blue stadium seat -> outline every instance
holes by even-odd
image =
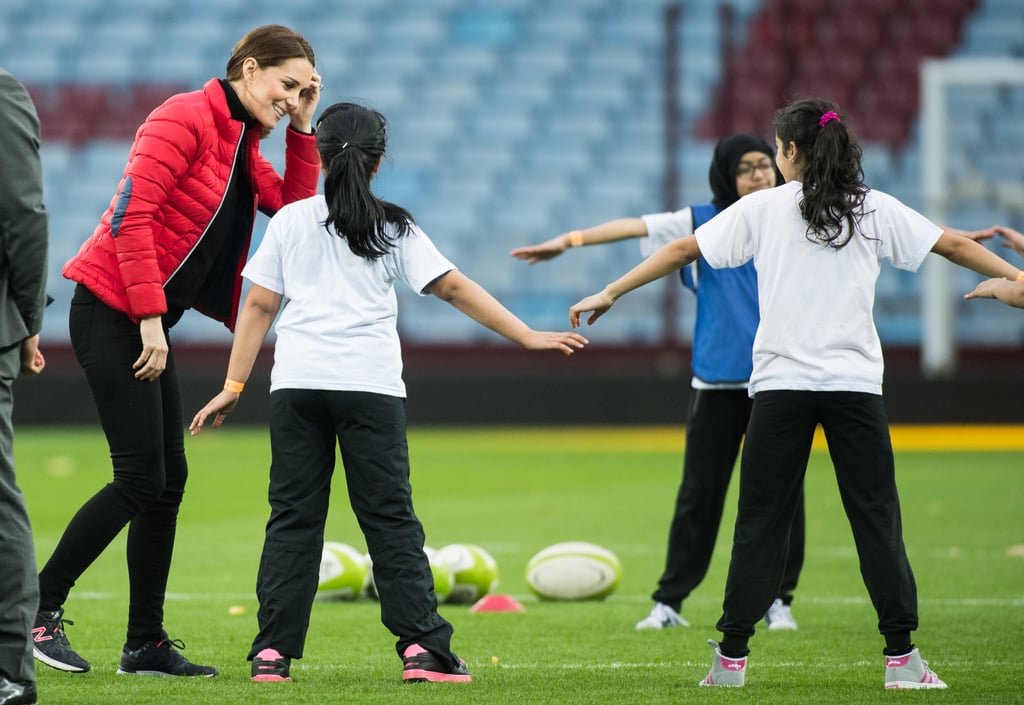
[[[513,295],[517,283],[530,288],[521,300],[524,310],[563,323],[566,306],[543,303],[557,294],[550,270],[503,265],[507,251],[528,236],[547,237],[583,223],[660,210],[663,198],[663,0],[568,0],[544,3],[533,0],[347,0],[342,11],[323,12],[322,0],[113,0],[8,0],[0,5],[0,65],[48,91],[67,79],[97,83],[114,91],[155,80],[195,87],[222,72],[231,47],[245,29],[267,20],[294,26],[312,41],[327,88],[323,104],[353,98],[382,110],[390,121],[390,153],[377,185],[386,196],[410,208],[461,264],[487,272]],[[737,21],[737,41],[744,40],[747,23],[767,6],[763,0],[685,1],[679,27],[679,105],[683,145],[678,158],[681,204],[708,199],[707,170],[713,142],[693,136],[695,125],[721,79],[719,10],[727,1]],[[105,143],[79,151],[69,145],[50,149],[44,164],[47,191],[55,197],[54,222],[78,246],[108,203],[126,155]],[[992,121],[993,115],[1013,115],[1024,109],[1024,90],[971,91],[956,92],[956,110],[950,110],[954,160],[970,159],[1011,179],[1022,172],[1011,157],[1021,150],[992,146],[1024,144],[1024,130],[1013,120]],[[1024,55],[1024,23],[1019,0],[984,0],[964,26],[957,55]],[[869,183],[920,208],[920,149],[913,126],[910,143],[899,153],[873,143],[865,144],[864,164]],[[895,340],[916,340],[920,326],[906,302],[915,298],[920,280],[898,274],[879,280],[880,309],[893,321],[879,327]],[[605,330],[621,336],[658,336],[660,290],[636,297],[636,322],[611,323]],[[622,274],[624,259],[639,261],[634,242],[627,250],[583,252],[589,265],[573,284],[583,289],[587,279]],[[455,312],[442,334],[475,340],[477,326]],[[282,169],[283,130],[278,130],[263,144],[263,152]],[[200,321],[178,330],[178,338],[209,334]],[[514,219],[516,232],[490,227],[498,217]],[[1019,220],[1018,215],[986,202],[981,209]],[[444,307],[427,300],[431,323]],[[972,324],[968,334],[990,334],[981,322]],[[976,168],[971,162],[956,161],[951,169]],[[974,218],[981,214],[954,210],[957,217]],[[439,335],[431,326],[422,335]]]

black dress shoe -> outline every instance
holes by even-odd
[[[36,688],[34,683],[24,683],[12,682],[4,678],[0,677],[0,705],[36,705],[37,699]]]

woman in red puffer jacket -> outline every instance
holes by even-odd
[[[167,330],[191,307],[233,328],[241,290],[241,270],[247,256],[257,208],[271,215],[284,205],[316,194],[320,165],[311,123],[322,89],[312,48],[299,33],[273,24],[250,31],[235,47],[227,64],[226,79],[211,79],[202,90],[174,96],[152,112],[138,131],[118,190],[95,232],[63,269],[64,276],[77,282],[70,315],[71,343],[88,380],[113,459],[113,479],[79,509],[41,572],[39,611],[33,632],[37,660],[67,672],[86,672],[91,665],[71,649],[63,628],[63,606],[73,584],[128,523],[127,554],[130,589],[128,627],[118,673],[193,676],[215,676],[217,668],[190,663],[178,650],[185,645],[169,638],[163,627],[163,607],[178,513],[187,475],[182,404]],[[259,151],[259,141],[287,115],[285,176],[281,177]]]

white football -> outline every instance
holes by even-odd
[[[555,544],[544,549],[533,556],[527,564],[525,580],[529,588],[541,599],[566,601],[603,599],[615,590],[622,578],[622,566],[616,555],[607,549],[591,543],[575,541]]]
[[[437,558],[451,569],[452,577],[451,588],[446,602],[458,604],[471,604],[496,589],[498,582],[498,567],[496,561],[485,549],[473,544],[450,544],[437,550]]]
[[[348,544],[337,542],[324,542],[319,571],[317,599],[331,599],[352,600],[358,598],[362,590],[368,571],[368,565],[363,554]]]

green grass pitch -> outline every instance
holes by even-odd
[[[377,602],[316,603],[304,658],[293,663],[291,684],[253,684],[245,657],[255,630],[254,584],[266,515],[268,441],[265,429],[229,427],[187,441],[191,476],[182,509],[166,608],[169,634],[187,642],[186,656],[222,669],[215,679],[167,679],[115,676],[125,626],[128,590],[122,535],[85,573],[66,604],[71,644],[94,665],[89,674],[65,674],[38,664],[39,702],[48,705],[334,703],[500,704],[613,703],[617,705],[675,703],[877,703],[886,700],[945,703],[1024,703],[1024,435],[1018,427],[1008,435],[971,436],[969,430],[946,429],[913,443],[894,431],[906,543],[919,586],[921,628],[913,637],[949,690],[890,694],[883,690],[882,640],[858,570],[856,556],[827,455],[821,448],[813,452],[807,480],[808,554],[794,608],[800,631],[789,633],[758,632],[753,641],[745,689],[698,688],[711,658],[706,639],[715,638],[734,519],[736,480],[709,575],[683,607],[691,628],[638,633],[633,626],[650,608],[649,596],[660,573],[682,455],[682,429],[411,429],[410,440],[415,504],[431,546],[469,541],[492,552],[501,569],[499,590],[522,601],[526,613],[470,613],[466,606],[441,605],[441,613],[455,625],[454,650],[469,663],[473,684],[402,684],[393,638],[380,623]],[[93,428],[75,431],[19,429],[15,443],[18,474],[32,514],[40,562],[46,559],[74,510],[111,477],[103,433]],[[522,577],[529,556],[549,544],[568,540],[587,540],[614,550],[624,565],[624,579],[614,594],[603,602],[543,603],[531,597]],[[326,537],[365,549],[339,476]],[[229,615],[232,605],[245,606],[245,615]]]

